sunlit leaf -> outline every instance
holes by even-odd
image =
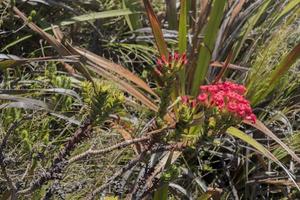
[[[192,88],[192,95],[196,95],[198,91],[199,86],[202,84],[205,79],[206,75],[208,71],[210,60],[211,62],[212,52],[214,51],[214,47],[219,28],[223,16],[224,10],[224,8],[227,1],[225,0],[214,0],[212,6],[208,22],[204,31],[204,37],[203,42],[200,48],[200,52],[196,68],[193,79]]]
[[[263,155],[274,162],[282,168],[291,179],[299,191],[300,189],[300,188],[297,184],[294,176],[279,160],[269,151],[262,145],[256,141],[256,140],[245,133],[234,127],[229,127],[226,132],[229,134],[242,140],[253,147],[257,150]]]
[[[162,29],[161,31],[161,26],[156,16],[149,0],[143,0],[144,6],[148,16],[152,30],[156,43],[156,44],[161,56],[163,56],[163,55],[167,57],[168,56],[168,52],[167,45],[164,39]]]

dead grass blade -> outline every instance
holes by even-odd
[[[242,9],[243,5],[245,4],[246,0],[240,0],[234,8],[230,16],[227,26],[227,31],[229,26],[230,27],[235,20],[236,18],[239,14]],[[227,36],[227,32],[228,31],[224,32]]]
[[[156,42],[156,44],[161,56],[163,56],[163,55],[167,57],[168,56],[168,52],[167,45],[164,39],[162,29],[161,31],[161,26],[156,16],[149,0],[143,0],[144,6],[148,16],[153,34]]]
[[[249,71],[249,68],[243,67],[238,65],[230,64],[228,66],[229,69],[244,71],[246,72]],[[223,62],[214,61],[209,65],[213,67],[218,67],[223,68],[223,67],[225,63]]]
[[[78,62],[78,57],[74,56],[68,56],[56,57],[52,56],[46,57],[28,58],[22,58],[10,55],[7,55],[6,59],[0,61],[0,70],[7,69],[5,68],[10,68],[22,65],[27,63],[34,62],[47,62],[51,61],[66,62]],[[0,54],[2,58],[6,56],[4,54]]]
[[[101,68],[92,62],[87,62],[87,66],[90,70],[103,77],[114,82],[120,89],[126,92],[127,92],[133,96],[138,100],[145,105],[150,109],[156,112],[158,112],[158,107],[150,100],[146,97],[133,86],[127,82],[123,80],[122,80],[105,70]]]
[[[155,94],[153,90],[141,79],[125,68],[104,58],[97,55],[85,49],[79,48],[80,47],[77,47],[73,48],[78,54],[90,61],[94,63],[98,66],[106,70],[109,70],[114,72],[128,80],[134,83],[139,87],[141,88],[158,98],[157,94]]]
[[[233,56],[233,52],[231,51],[230,51],[221,70],[215,79],[214,82],[215,83],[219,82],[222,77],[225,73],[226,71],[229,66],[229,65],[232,60]]]
[[[250,122],[246,121],[243,121],[244,123],[249,125],[259,130],[267,136],[274,140],[276,142],[284,148],[290,155],[293,159],[299,163],[300,163],[300,158],[296,155],[294,151],[292,150],[283,142],[270,130],[260,121],[258,119],[257,122],[254,124]]]
[[[146,91],[152,91],[149,93],[153,93],[153,95],[158,96],[148,87],[150,86],[145,86],[145,84],[142,80],[137,78],[130,72],[117,65],[113,65],[112,63],[90,53],[85,53],[89,51],[84,51],[83,56],[74,48],[70,45],[68,45],[69,49],[61,43],[63,35],[59,30],[58,27],[52,28],[58,38],[58,40],[51,35],[47,33],[43,30],[33,23],[28,21],[27,17],[17,8],[13,7],[14,12],[34,31],[36,32],[49,42],[61,55],[65,56],[74,55],[72,54],[78,55],[78,54],[88,59],[88,64],[90,65],[89,69],[104,77],[108,78],[110,80],[114,81],[119,86],[121,90],[125,91],[132,95],[145,105],[152,110],[156,112],[158,110],[157,106],[140,92],[133,86],[127,82],[122,80],[118,77],[101,68],[102,66],[107,68],[107,64],[114,69],[117,73],[121,75],[121,76],[125,74],[129,80],[134,79],[133,83],[134,82],[138,83],[142,88],[146,88]],[[79,63],[74,63],[77,70],[83,74],[89,81],[94,82],[88,70]],[[74,74],[76,70],[70,70],[69,67],[72,67],[68,65],[67,66],[70,74]],[[101,60],[101,65],[97,64],[100,62]],[[87,57],[88,54],[91,57]]]

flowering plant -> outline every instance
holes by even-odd
[[[236,118],[244,120],[248,120],[255,124],[256,120],[256,116],[253,113],[249,101],[245,98],[244,93],[245,95],[246,90],[245,86],[236,84],[231,82],[223,82],[225,83],[220,83],[209,85],[204,85],[199,87],[201,91],[197,98],[198,102],[206,107],[210,108],[215,107],[221,113],[229,113]]]
[[[155,71],[160,77],[164,77],[167,75],[173,75],[175,71],[176,72],[177,72],[186,64],[187,64],[186,54],[185,53],[181,54],[174,52],[173,54],[169,54],[169,56],[167,57],[163,55],[159,58],[157,60],[157,65],[155,69]]]

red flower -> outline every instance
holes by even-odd
[[[184,53],[180,55],[179,53],[175,52],[173,54],[169,54],[168,58],[165,57],[167,56],[162,55],[160,59],[159,57],[157,60],[157,67],[164,67],[171,68],[175,67],[175,66],[180,68],[181,67],[186,64],[187,64],[186,54]],[[178,64],[179,62],[179,66]]]
[[[200,103],[206,105],[204,106],[216,107],[220,110],[224,110],[230,113],[239,118],[249,120],[254,124],[256,120],[256,116],[253,113],[249,102],[244,96],[246,89],[243,85],[239,85],[231,82],[226,82],[222,83],[219,83],[211,85],[206,85],[200,86],[200,93],[197,98]]]
[[[189,97],[187,96],[181,96],[181,100],[183,104],[188,104],[189,100]]]
[[[203,94],[200,94],[197,98],[199,101],[203,103],[204,102],[207,100],[208,96],[206,93],[201,93]]]

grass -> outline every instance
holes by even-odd
[[[177,2],[151,1],[125,1],[106,0],[84,1],[51,1],[35,3],[3,0],[0,4],[0,160],[0,199],[209,199],[297,199],[299,195],[299,123],[300,117],[299,90],[299,0],[278,1],[274,0],[262,1],[200,1],[182,0]],[[207,107],[198,100],[199,86],[219,82],[230,81],[247,86],[246,98],[250,101],[254,113],[258,119],[255,124],[224,111],[220,111],[216,106]],[[169,55],[176,57],[175,52],[179,52],[180,61],[168,60]],[[165,58],[169,62],[160,66],[156,59]],[[232,65],[243,67],[244,70],[235,70]],[[216,67],[211,63],[220,63],[222,67]],[[186,52],[187,62],[182,56]]]

